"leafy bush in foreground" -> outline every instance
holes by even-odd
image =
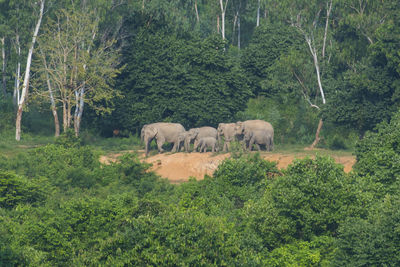
[[[369,180],[371,190],[381,198],[387,193],[393,194],[399,192],[400,180],[400,112],[398,112],[389,123],[381,123],[377,128],[377,132],[368,132],[363,140],[362,140],[357,144],[355,153],[357,157],[357,162],[354,166],[356,173],[364,179]]]
[[[34,204],[39,203],[44,201],[50,192],[51,188],[46,178],[39,178],[30,180],[20,176],[8,171],[4,171],[0,170],[0,208],[12,208],[21,203],[27,203]]]
[[[367,218],[360,218],[354,217],[348,218],[344,224],[339,228],[338,245],[338,252],[335,261],[335,266],[400,266],[400,208],[400,196],[386,196],[384,201],[376,204]]]
[[[269,249],[273,249],[296,240],[304,240],[308,241],[315,236],[325,235],[334,236],[340,223],[350,214],[359,213],[357,193],[352,190],[351,181],[343,171],[343,167],[335,163],[332,158],[318,157],[314,160],[308,158],[296,161],[285,171],[284,176],[277,177],[269,186],[261,200],[247,203],[247,210],[249,218],[249,226],[262,238]]]

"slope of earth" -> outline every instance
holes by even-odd
[[[210,152],[206,153],[167,153],[154,155],[147,158],[142,157],[142,160],[153,165],[151,169],[161,176],[168,179],[172,183],[180,183],[186,181],[191,177],[194,177],[198,180],[203,179],[206,174],[211,176],[221,162],[230,156],[230,153],[220,154],[216,154]],[[283,169],[287,167],[295,159],[309,157],[314,158],[314,155],[293,153],[261,153],[261,157],[270,161],[276,161],[278,168]],[[345,172],[350,172],[356,160],[354,156],[346,155],[341,156],[337,155],[332,155],[336,162],[343,165]],[[117,154],[110,154],[106,156],[102,156],[100,160],[104,163],[111,161],[115,161],[116,158],[122,154],[119,153]]]

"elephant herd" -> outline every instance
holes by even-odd
[[[206,152],[208,147],[213,152],[218,151],[219,145],[224,140],[223,151],[226,152],[230,150],[230,142],[237,140],[242,140],[244,148],[251,151],[253,145],[256,145],[257,149],[261,150],[260,144],[265,146],[267,151],[271,151],[273,147],[274,130],[271,124],[262,120],[249,120],[233,123],[220,123],[217,129],[207,126],[187,130],[179,123],[172,123],[160,122],[144,125],[141,131],[141,139],[145,144],[145,154],[148,155],[150,143],[154,139],[156,139],[157,146],[160,153],[164,151],[162,147],[165,142],[173,143],[172,153],[180,150],[182,142],[184,145],[184,151],[189,152],[191,143],[194,143],[194,152],[199,148],[201,152]]]

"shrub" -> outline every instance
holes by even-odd
[[[260,235],[269,249],[275,248],[295,240],[304,240],[308,241],[314,236],[327,235],[334,236],[340,223],[344,221],[347,216],[358,212],[362,208],[357,194],[358,190],[353,190],[352,182],[343,170],[343,166],[336,164],[332,158],[317,156],[315,160],[307,159],[297,160],[288,167],[283,176],[276,178],[269,186],[264,196],[255,202],[247,205],[250,226]]]
[[[11,172],[5,171],[0,170],[0,207],[5,208],[13,208],[19,204],[24,203],[35,204],[43,202],[46,198],[50,191],[50,187],[49,184],[45,178],[39,178],[31,180],[15,174]]]
[[[386,196],[384,200],[377,203],[374,208],[370,210],[370,215],[366,218],[349,217],[346,221],[339,229],[338,242],[338,251],[335,258],[335,266],[400,266],[400,208],[400,200],[399,196]]]
[[[370,187],[371,189],[376,188],[380,190],[374,190],[379,197],[383,197],[386,193],[395,194],[399,192],[400,176],[400,111],[394,115],[389,123],[384,122],[378,125],[375,132],[368,132],[362,140],[357,143],[355,152],[357,159],[357,161],[353,168],[358,175],[367,179],[375,185]]]

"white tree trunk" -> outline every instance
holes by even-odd
[[[325,27],[323,42],[322,54],[322,58],[324,58],[325,57],[326,43],[328,29],[329,23],[329,19],[332,8],[332,0],[329,1],[331,2],[327,2],[327,13]]]
[[[228,0],[225,0],[225,5],[224,7],[223,0],[219,0],[220,4],[221,12],[221,32],[223,40],[225,40],[225,18],[226,10],[228,2]]]
[[[7,93],[6,90],[6,62],[5,45],[5,37],[3,37],[1,38],[2,48],[2,88],[4,96],[5,98]]]
[[[53,115],[55,128],[55,137],[58,137],[60,134],[60,128],[55,99],[54,97],[50,79],[48,71],[48,68],[46,58],[41,48],[40,51],[42,55],[43,63],[45,68],[47,85],[48,86],[49,94],[51,105],[51,110]]]
[[[257,20],[256,24],[257,28],[260,24],[260,0],[258,0],[257,16]]]
[[[85,89],[83,86],[82,88],[75,92],[76,99],[76,103],[74,119],[74,125],[75,135],[78,136],[79,136],[81,120],[83,112],[84,106],[84,97]]]
[[[197,0],[195,0],[195,5],[194,3],[196,16],[197,22],[198,24],[199,22],[199,14],[198,9]]]
[[[21,49],[19,41],[19,36],[17,33],[16,38],[16,51],[18,56],[17,63],[15,79],[15,84],[13,96],[13,101],[14,107],[17,107],[18,102],[17,104],[19,97],[20,99],[20,73],[21,65],[20,61]]]
[[[238,47],[239,51],[241,47],[241,41],[240,43],[241,39],[241,27],[240,20],[240,16],[238,13],[238,38],[237,36],[238,40]]]
[[[316,70],[316,72],[318,84],[320,91],[323,104],[327,103],[326,102],[324,92],[322,85],[320,71],[318,59],[318,57],[314,42],[309,37],[305,36],[306,41],[308,45],[313,58],[314,64],[314,66]]]
[[[16,121],[16,140],[19,141],[21,136],[21,123],[23,107],[25,103],[28,90],[30,74],[30,70],[32,58],[33,51],[36,40],[38,34],[42,19],[43,15],[45,0],[42,0],[41,3],[39,18],[35,28],[33,36],[32,41],[28,54],[24,80],[23,84],[22,91],[20,98],[16,99],[18,100],[18,107]]]

